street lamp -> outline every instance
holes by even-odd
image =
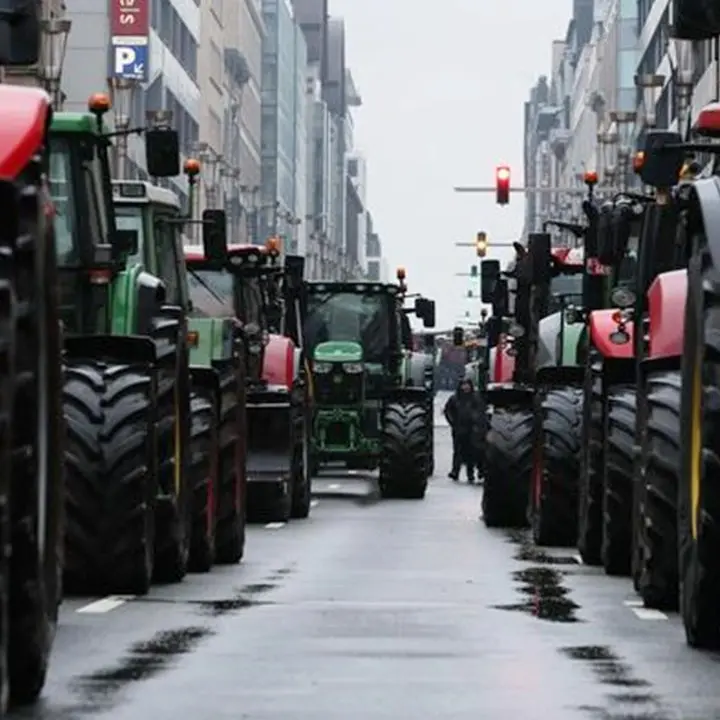
[[[603,183],[607,185],[611,185],[616,174],[615,153],[615,147],[618,142],[618,133],[610,130],[598,133],[597,138],[599,149],[599,159],[602,165]]]
[[[664,86],[666,79],[665,75],[653,74],[637,74],[634,79],[635,84],[642,92],[642,105],[644,125],[649,128],[655,128],[657,124],[656,107],[659,96],[661,91]]]
[[[126,78],[111,78],[109,81],[115,129],[118,133],[116,144],[116,170],[118,179],[127,179],[128,139],[132,115],[132,107],[135,91],[138,85],[138,80]]]
[[[202,179],[206,195],[206,204],[208,208],[214,209],[216,205],[216,191],[217,187],[216,176],[218,165],[221,160],[221,156],[216,153],[207,143],[200,143],[198,146],[199,153],[198,154],[202,169]]]
[[[682,128],[686,123],[691,103],[694,81],[695,65],[693,51],[693,41],[679,38],[670,38],[669,57],[678,108],[678,129]]]
[[[630,166],[630,159],[632,155],[632,148],[631,141],[637,117],[637,113],[633,111],[612,111],[610,114],[610,121],[616,125],[619,143],[618,152],[618,161],[620,178],[622,185],[622,189],[627,189],[628,178]]]
[[[60,88],[62,73],[67,47],[68,38],[72,25],[72,20],[64,18],[49,18],[41,21],[41,31],[42,35],[41,54],[39,69],[39,75],[44,87],[51,97],[55,109],[61,109],[64,100],[64,96]]]

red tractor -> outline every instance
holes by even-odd
[[[196,307],[200,306],[208,292],[224,301],[226,310],[236,317],[245,350],[247,426],[248,517],[252,520],[286,521],[292,518],[305,518],[310,514],[311,474],[309,451],[309,437],[311,422],[310,383],[304,356],[302,323],[305,305],[303,280],[304,260],[291,255],[281,264],[279,247],[270,240],[265,247],[254,245],[231,245],[225,248],[206,247],[202,254],[187,248],[186,261],[190,270],[191,294]]]
[[[48,135],[52,114],[50,99],[43,90],[0,84],[0,329],[0,560],[0,715],[4,715],[7,702],[26,703],[34,701],[43,687],[61,599],[64,488],[62,391],[61,332],[58,312],[57,279],[53,218],[48,187]]]

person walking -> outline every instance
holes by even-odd
[[[444,408],[444,415],[451,429],[453,446],[453,453],[452,466],[449,476],[453,481],[458,481],[462,465],[466,468],[468,484],[475,484],[475,470],[477,463],[476,452],[476,438],[479,424],[484,423],[484,411],[483,404],[475,391],[472,381],[468,379],[461,379],[454,394],[449,398]]]

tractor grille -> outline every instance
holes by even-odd
[[[350,442],[350,428],[349,424],[341,422],[335,422],[327,425],[325,441],[326,446],[335,447],[347,447]]]
[[[320,374],[314,374],[316,401],[322,404],[346,405],[360,403],[362,399],[362,394],[364,377],[363,373],[351,374],[343,372],[343,368],[339,366],[330,373]]]

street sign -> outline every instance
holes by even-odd
[[[149,10],[150,0],[110,0],[111,18],[111,30],[110,35],[114,37],[121,36],[148,37],[150,27],[150,15]]]
[[[148,59],[149,61],[148,44],[142,45],[114,45],[113,50],[113,61],[112,75],[114,78],[131,79],[146,82],[148,79]]]

